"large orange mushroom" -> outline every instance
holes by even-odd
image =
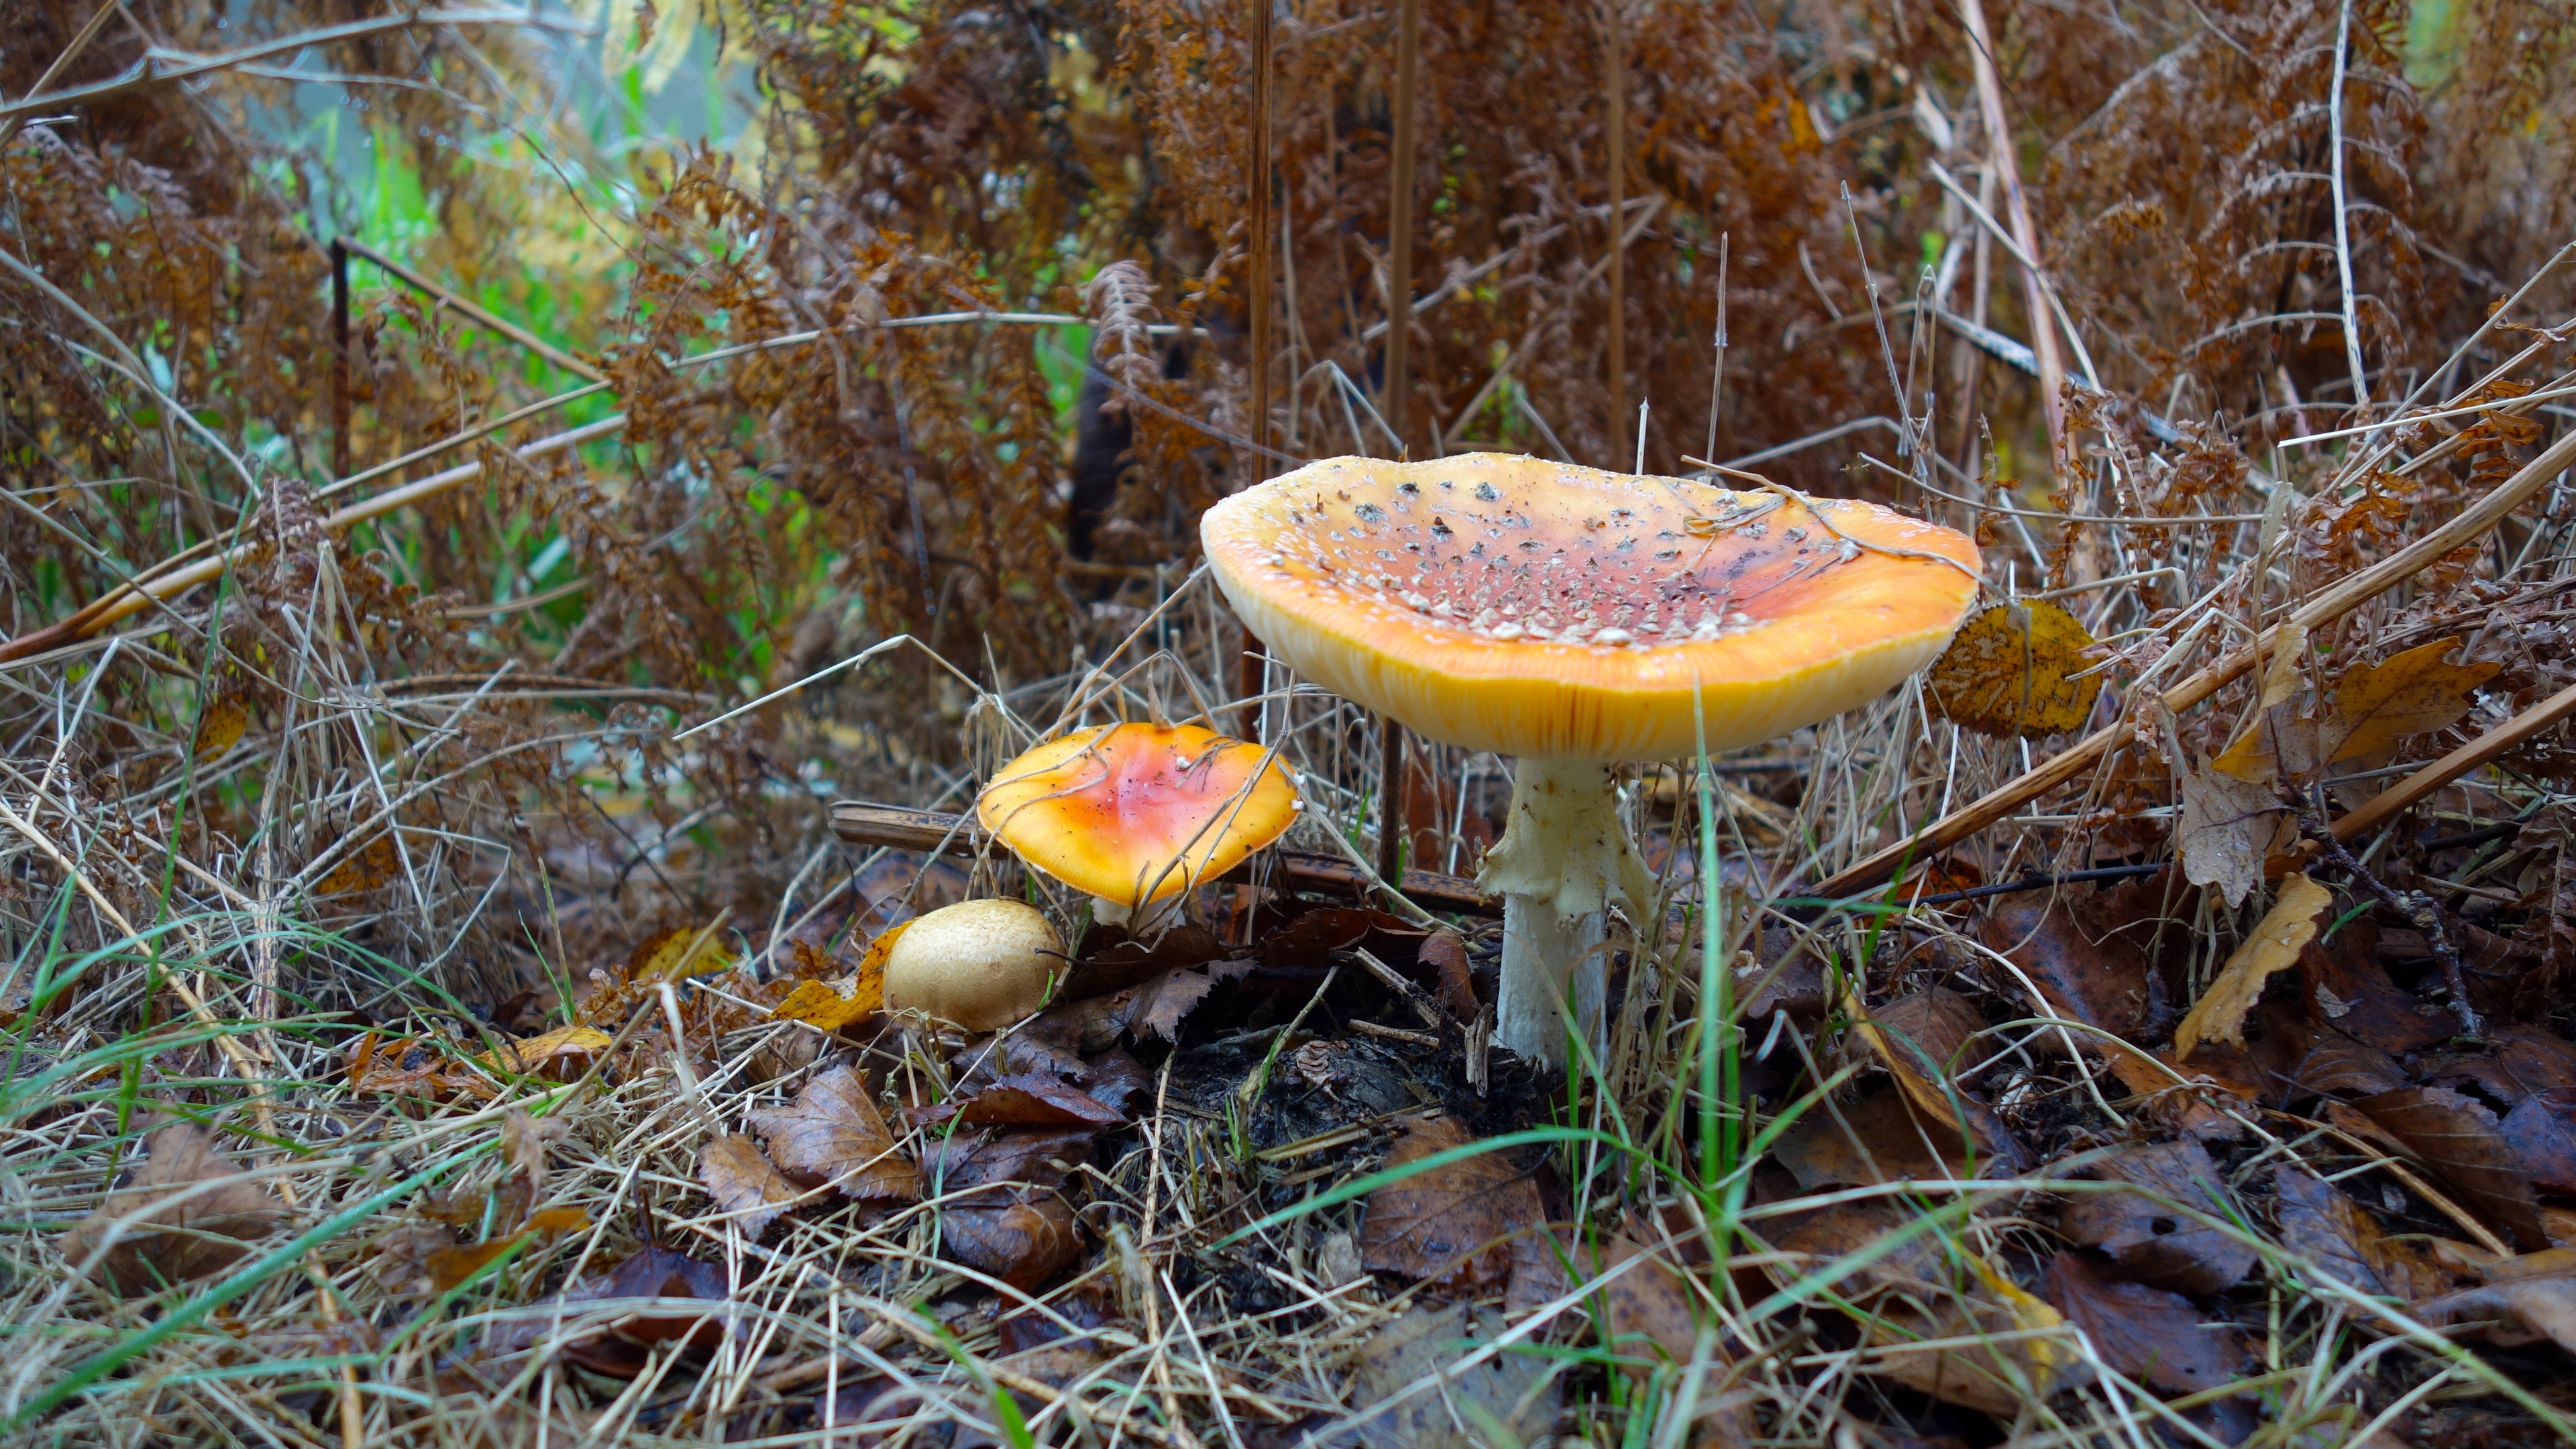
[[[1224,873],[1289,829],[1302,807],[1287,769],[1270,751],[1199,727],[1124,723],[1082,730],[1037,745],[1003,767],[977,800],[979,821],[1028,865],[1095,898],[1100,918],[1113,921],[1182,893],[1201,881]]]
[[[1434,739],[1518,759],[1507,831],[1481,865],[1479,883],[1507,901],[1499,1040],[1524,1058],[1563,1062],[1568,991],[1586,1034],[1598,1031],[1602,974],[1597,944],[1610,897],[1644,911],[1650,883],[1617,813],[1612,771],[1619,761],[1685,758],[1766,741],[1871,700],[1940,654],[1978,591],[1979,553],[1969,537],[1863,502],[1810,500],[1784,489],[1739,491],[1491,453],[1406,464],[1347,457],[1312,464],[1222,500],[1203,515],[1202,540],[1216,579],[1246,627],[1307,678]]]

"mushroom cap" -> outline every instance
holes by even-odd
[[[978,799],[980,822],[1032,867],[1080,891],[1133,908],[1175,894],[1195,882],[1223,873],[1286,831],[1301,808],[1287,770],[1270,752],[1199,727],[1124,723],[1075,732],[1038,745],[1003,767]]]
[[[1308,679],[1439,741],[1523,758],[1672,759],[1760,743],[1869,701],[1939,655],[1978,592],[1979,552],[1970,537],[1862,501],[1816,501],[1817,512],[1777,491],[1733,491],[1675,479],[1611,473],[1513,455],[1475,454],[1409,464],[1348,457],[1317,462],[1222,500],[1203,515],[1202,541],[1218,582],[1246,627]]]
[[[1068,968],[1062,941],[1042,912],[1021,901],[1004,899],[980,899],[951,904],[910,921],[888,953],[883,973],[884,1005],[888,1013],[930,1017],[976,1033],[1002,1030],[1042,1008],[1054,983],[1065,976]]]

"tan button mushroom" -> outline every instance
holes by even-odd
[[[1218,581],[1244,625],[1307,678],[1430,738],[1518,759],[1508,828],[1481,865],[1480,885],[1507,898],[1499,1041],[1527,1059],[1564,1061],[1567,992],[1587,1033],[1600,1026],[1602,915],[1611,896],[1644,911],[1651,885],[1617,813],[1612,771],[1617,761],[1681,759],[1767,741],[1871,700],[1940,654],[1977,592],[1978,550],[1968,537],[1864,502],[1803,500],[1782,490],[1742,492],[1491,453],[1406,464],[1344,458],[1312,464],[1223,500],[1203,515],[1203,545]]]
[[[951,904],[908,923],[888,953],[883,980],[885,1007],[890,1014],[926,1018],[978,1033],[1002,1030],[1039,1011],[1068,966],[1062,941],[1042,912],[1020,900],[984,899]]]
[[[1098,919],[1121,922],[1134,910],[1180,895],[1197,882],[1224,873],[1289,829],[1301,806],[1287,770],[1269,751],[1197,727],[1124,723],[1080,731],[1040,744],[1003,767],[977,800],[980,822],[1031,867],[1095,898]]]

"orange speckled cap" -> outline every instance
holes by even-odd
[[[1353,458],[1320,461],[1225,499],[1204,513],[1201,536],[1216,578],[1245,626],[1308,679],[1437,740],[1518,757],[1647,760],[1691,757],[1700,745],[1692,698],[1699,693],[1711,752],[1760,743],[1870,701],[1940,654],[1978,591],[1979,550],[1968,536],[1866,502],[1817,501],[1822,517],[1778,492],[1727,490],[1673,479],[1618,474],[1512,455],[1474,454],[1409,464]]]
[[[1261,748],[1197,727],[1126,723],[1075,732],[1038,745],[1004,766],[978,799],[978,819],[1026,863],[1086,894],[1134,907],[1175,894],[1195,882],[1223,873],[1288,830],[1301,807],[1286,768]]]

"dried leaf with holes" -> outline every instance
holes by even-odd
[[[697,1176],[721,1212],[735,1215],[744,1237],[757,1242],[776,1218],[795,1204],[801,1195],[798,1188],[774,1167],[748,1135],[728,1134],[712,1138],[700,1149]]]
[[[2297,872],[2284,878],[2276,902],[2233,954],[2175,1031],[2175,1057],[2185,1062],[2203,1040],[2243,1046],[2243,1024],[2271,975],[2296,965],[2300,951],[2315,938],[2321,925],[2318,916],[2332,904],[2333,892]]]
[[[780,1018],[803,1021],[831,1032],[846,1028],[883,1009],[885,963],[896,941],[911,922],[901,922],[887,929],[870,942],[855,973],[841,984],[813,980],[801,981],[772,1011]]]
[[[2255,1246],[2222,1225],[2241,1220],[2224,1193],[2223,1178],[2210,1154],[2196,1140],[2178,1143],[2133,1146],[2109,1155],[2095,1170],[2099,1179],[2127,1190],[2086,1191],[2073,1196],[2061,1217],[2061,1229],[2071,1241],[2103,1249],[2124,1277],[2176,1292],[2205,1295],[2220,1292],[2242,1280],[2260,1256]]]
[[[912,1202],[920,1198],[921,1176],[913,1162],[899,1151],[861,1075],[844,1064],[818,1075],[803,1088],[792,1108],[755,1110],[748,1115],[754,1128],[761,1133],[778,1168],[792,1180],[810,1187],[830,1184],[847,1197],[871,1201]]]
[[[141,1294],[215,1273],[239,1261],[281,1218],[284,1205],[215,1148],[213,1132],[199,1124],[181,1121],[157,1128],[144,1139],[144,1159],[132,1167],[124,1184],[64,1235],[60,1247],[65,1260],[76,1267],[99,1255],[90,1272],[125,1294]]]
[[[2073,615],[2053,601],[2030,599],[1995,605],[1970,618],[1923,678],[1925,699],[1936,714],[1988,736],[2034,738],[2082,729],[2103,686],[2103,673],[2083,674],[2096,662],[2084,654],[2096,641]]]
[[[1453,1290],[1500,1282],[1511,1269],[1510,1236],[1543,1218],[1535,1185],[1500,1153],[1484,1152],[1423,1170],[1375,1190],[1367,1199],[1360,1241],[1365,1267]],[[1477,1140],[1461,1122],[1447,1117],[1406,1119],[1384,1165],[1393,1172]]]
[[[216,700],[207,706],[200,718],[191,747],[192,757],[201,762],[215,758],[233,747],[245,734],[249,720],[248,714],[238,699],[227,696]]]

